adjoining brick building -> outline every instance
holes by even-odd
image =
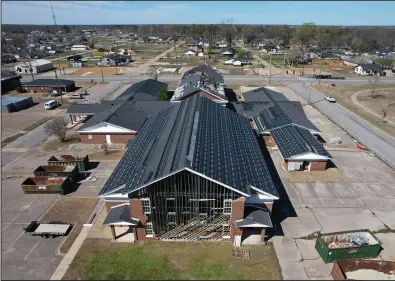
[[[171,103],[176,103],[182,101],[195,95],[203,96],[209,99],[218,103],[225,104],[229,101],[225,93],[224,84],[225,86],[224,80],[221,74],[210,66],[206,64],[203,64],[190,70],[185,72],[176,89],[171,99]]]
[[[114,239],[119,235],[130,235],[131,239],[137,241],[149,239],[187,241],[207,240],[216,241],[238,241],[244,244],[253,244],[262,243],[265,238],[265,229],[272,227],[270,215],[274,201],[280,198],[262,153],[258,140],[247,119],[216,103],[202,96],[196,95],[159,112],[149,117],[102,189],[99,196],[105,199],[108,214],[104,223],[110,226]]]
[[[152,79],[148,79],[141,82],[135,83],[121,94],[117,99],[110,101],[103,101],[99,104],[72,104],[66,112],[70,117],[72,122],[76,121],[76,117],[87,116],[85,123],[76,131],[80,134],[81,142],[89,144],[127,144],[129,140],[134,139],[137,133],[148,117],[154,115],[162,110],[172,106],[172,104],[166,101],[158,101],[157,97],[161,89],[167,90],[167,84]]]
[[[50,92],[54,90],[67,92],[71,92],[75,90],[75,82],[71,80],[59,79],[60,80],[54,79],[35,79],[35,80],[28,82],[23,82],[22,85],[23,89],[28,92],[34,91],[35,92]]]
[[[249,119],[251,125],[258,134],[264,139],[266,146],[278,148],[283,159],[283,163],[286,170],[293,171],[324,171],[327,167],[327,163],[332,157],[322,145],[318,139],[320,135],[320,131],[306,116],[300,102],[294,101],[289,101],[283,94],[264,87],[243,93],[245,101],[228,103],[227,107],[237,112],[241,115]]]

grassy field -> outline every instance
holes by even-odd
[[[353,102],[351,98],[353,94],[360,91],[369,90],[360,94],[357,99],[362,105],[366,106],[371,110],[380,115],[382,114],[381,108],[395,102],[395,95],[390,96],[395,90],[395,85],[376,85],[376,98],[372,99],[370,97],[373,85],[337,85],[333,87],[327,84],[319,84],[312,86],[316,89],[325,94],[336,98],[337,102],[382,130],[395,137],[395,126],[389,123],[383,123],[381,118],[370,113]],[[395,108],[395,104],[387,108],[388,112],[387,118],[390,120],[394,120]]]
[[[108,239],[91,239],[86,239],[62,280],[106,280],[110,279],[117,280],[172,280],[176,279],[199,280],[229,280],[258,279],[263,280],[268,279],[277,280],[282,279],[280,267],[272,244],[250,247],[250,253],[251,259],[240,259],[232,257],[232,243],[211,243],[177,243],[156,241],[132,244],[126,243],[113,243]]]

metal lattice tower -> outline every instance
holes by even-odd
[[[55,16],[52,4],[52,1],[50,1],[51,8],[52,12],[52,15],[54,22],[55,27],[57,25],[56,20],[56,16]]]

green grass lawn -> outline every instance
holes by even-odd
[[[232,258],[232,244],[227,242],[185,243],[160,242],[156,241],[132,244],[124,243],[114,243],[107,239],[86,239],[80,250],[64,276],[63,280],[79,279],[90,280],[163,280],[186,279],[211,280],[274,279],[282,279],[278,262],[274,249],[272,245],[250,247],[251,260]]]
[[[284,61],[284,55],[273,55],[271,56],[272,58],[272,62],[278,64],[283,65]],[[264,55],[261,55],[261,58],[268,62],[270,61],[270,55],[266,54],[262,54]]]

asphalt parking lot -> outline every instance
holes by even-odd
[[[325,264],[319,256],[314,247],[315,243],[314,233],[318,232],[323,233],[361,229],[369,229],[375,232],[387,232],[395,229],[395,171],[378,158],[356,148],[355,144],[348,134],[329,120],[318,111],[310,106],[304,107],[307,116],[321,131],[323,137],[326,142],[325,146],[333,157],[333,162],[345,179],[337,181],[291,181],[288,173],[283,168],[280,154],[277,149],[270,152],[271,157],[294,210],[289,211],[289,207],[285,212],[289,215],[281,221],[281,229],[284,235],[272,237],[282,270],[284,279],[326,279],[331,280],[332,264]],[[394,249],[395,233],[378,233],[377,237],[383,242],[383,250],[378,259],[395,261]],[[341,139],[341,144],[331,144],[329,140],[337,137]],[[301,100],[289,91],[286,95],[291,100]]]
[[[24,279],[37,280],[50,279],[60,262],[62,258],[56,254],[57,249],[65,237],[60,237],[53,239],[45,239],[24,234],[22,228],[27,226],[33,220],[39,220],[52,205],[60,195],[24,194],[21,188],[21,184],[27,176],[31,176],[34,169],[41,165],[45,165],[51,155],[70,154],[76,155],[85,153],[88,154],[93,152],[86,150],[80,150],[76,149],[72,151],[64,150],[53,153],[42,152],[37,147],[26,152],[20,157],[11,163],[3,167],[2,190],[1,198],[2,202],[2,279]],[[116,165],[117,161],[104,161],[94,163],[89,173],[95,180],[81,182],[79,188],[74,192],[65,196],[74,197],[96,197],[107,178]]]

